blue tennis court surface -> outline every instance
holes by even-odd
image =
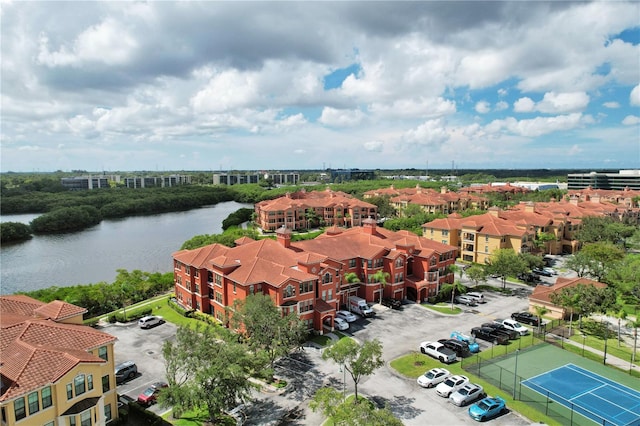
[[[572,364],[567,364],[558,368],[520,382],[521,384],[571,409],[600,424],[624,426],[632,425],[636,426],[640,425],[640,392],[620,384]]]

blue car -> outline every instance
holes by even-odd
[[[474,337],[466,335],[458,331],[453,331],[450,336],[451,339],[454,339],[465,342],[468,344],[470,352],[475,353],[479,352],[479,346]]]
[[[497,396],[495,397],[487,397],[469,407],[468,412],[471,418],[477,421],[483,421],[494,417],[506,411],[507,409],[505,400]]]

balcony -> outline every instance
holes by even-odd
[[[466,233],[464,234],[463,235],[463,241],[467,241],[474,242],[475,240],[475,236],[474,234]]]

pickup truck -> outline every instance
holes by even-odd
[[[517,332],[522,336],[529,334],[529,329],[521,324],[517,321],[512,319],[498,319],[493,322],[502,325],[509,330],[513,330]]]
[[[456,353],[452,350],[446,347],[442,343],[436,342],[422,342],[420,345],[420,351],[424,354],[428,355],[439,360],[444,363],[451,363],[455,362],[457,358]]]
[[[480,326],[483,327],[489,327],[494,329],[508,336],[509,340],[514,340],[518,338],[520,336],[519,333],[514,330],[508,329],[501,323],[492,322],[490,323],[484,323]]]
[[[519,322],[529,324],[534,326],[538,326],[539,322],[537,317],[531,313],[527,312],[516,312],[511,314],[511,319],[512,319]]]
[[[474,327],[471,331],[471,335],[477,338],[493,343],[494,345],[501,344],[506,344],[509,339],[505,334],[500,333],[492,328],[486,327]]]

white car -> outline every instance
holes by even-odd
[[[151,315],[150,316],[146,316],[140,319],[138,322],[139,327],[143,329],[147,329],[163,323],[165,322],[163,318],[159,316],[155,316]]]
[[[482,398],[486,396],[481,385],[470,383],[468,383],[450,395],[449,400],[454,404],[458,406],[463,406],[470,403]]]
[[[447,369],[441,368],[433,368],[422,375],[418,377],[417,382],[420,386],[428,388],[435,386],[443,381],[451,375]]]
[[[347,330],[349,327],[349,326],[348,322],[341,318],[334,318],[334,328],[341,331]]]
[[[348,311],[341,310],[336,312],[336,318],[339,318],[349,323],[352,322],[356,321],[357,317],[355,315]]]
[[[465,376],[461,375],[455,375],[449,377],[436,386],[436,393],[440,396],[448,399],[450,395],[468,383],[469,383],[469,379]]]
[[[518,322],[512,319],[500,319],[493,321],[498,324],[502,324],[506,328],[518,332],[521,336],[525,336],[529,333],[529,329]]]
[[[543,267],[542,270],[553,275],[558,275],[558,273],[555,269],[548,267]]]

